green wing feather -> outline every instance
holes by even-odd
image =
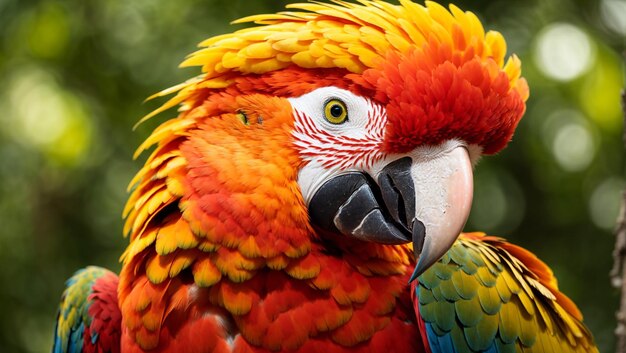
[[[63,294],[59,308],[57,317],[57,321],[54,334],[53,353],[78,353],[83,352],[83,348],[85,328],[91,325],[92,318],[88,314],[89,307],[91,304],[89,297],[93,291],[92,289],[95,281],[110,272],[105,269],[93,266],[78,271],[66,282],[66,289]]]
[[[416,290],[418,312],[425,324],[431,352],[597,352],[591,334],[582,322],[582,316],[575,304],[560,292],[551,270],[533,254],[500,238],[487,236],[481,233],[464,233],[443,258],[419,277]]]

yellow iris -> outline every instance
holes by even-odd
[[[325,104],[324,111],[325,116],[326,120],[333,124],[342,124],[347,120],[348,116],[347,108],[344,102],[340,100],[336,99],[332,99]]]

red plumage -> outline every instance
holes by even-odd
[[[91,318],[91,323],[85,327],[84,342],[84,353],[120,353],[120,347],[119,345],[121,333],[121,313],[118,304],[117,292],[118,282],[118,277],[112,273],[107,273],[102,277],[98,278],[93,285],[93,291],[88,300],[92,302],[88,309],[88,313]],[[94,340],[94,335],[98,336]]]

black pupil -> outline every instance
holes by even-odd
[[[333,117],[338,118],[343,114],[343,110],[344,111],[342,106],[338,104],[334,104],[330,109],[330,112]]]

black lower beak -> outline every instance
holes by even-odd
[[[388,244],[400,244],[409,242],[415,238],[413,234],[415,207],[415,198],[413,184],[410,173],[411,159],[407,157],[393,162],[386,166],[379,175],[377,184],[367,175],[363,173],[351,173],[338,176],[329,180],[321,186],[312,198],[309,207],[309,213],[314,224],[326,230],[352,236],[362,240]]]

